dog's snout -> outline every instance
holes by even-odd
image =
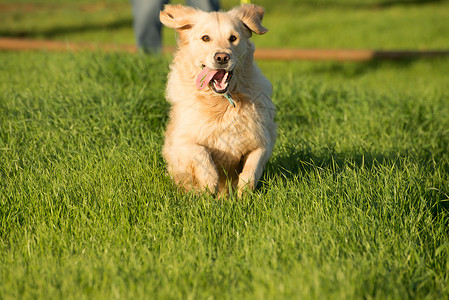
[[[230,59],[230,54],[222,52],[216,52],[214,56],[215,61],[220,64],[227,64]]]

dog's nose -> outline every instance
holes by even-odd
[[[214,56],[215,61],[220,64],[227,64],[230,59],[230,55],[227,53],[221,52],[217,52]]]

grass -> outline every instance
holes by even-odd
[[[352,9],[345,6],[328,6],[318,7],[300,6],[291,9],[291,13],[286,15],[284,11],[268,11],[265,20],[265,24],[270,30],[269,40],[263,36],[257,38],[258,46],[263,47],[270,47],[273,43],[292,48],[298,47],[303,48],[345,48],[352,49],[356,48],[381,49],[447,49],[449,45],[443,34],[449,26],[445,20],[449,19],[449,2],[438,3],[421,6],[393,6],[380,9],[369,6]]]
[[[6,298],[215,298],[443,298],[448,296],[449,241],[447,232],[449,181],[447,79],[448,60],[420,61],[397,65],[361,63],[342,64],[326,63],[260,63],[275,86],[275,102],[278,109],[279,141],[258,190],[242,199],[216,200],[207,195],[197,196],[178,192],[167,177],[160,153],[168,108],[163,96],[168,60],[125,54],[90,54],[2,53],[1,64],[6,72],[1,72],[0,125],[1,222],[0,233],[0,296]]]
[[[241,199],[218,200],[206,195],[185,194],[176,190],[166,173],[161,151],[168,110],[164,91],[170,58],[127,54],[22,52],[0,54],[0,299],[139,299],[143,298],[296,299],[444,299],[449,297],[449,122],[448,59],[355,63],[311,62],[258,62],[274,86],[274,101],[278,110],[279,138],[259,188]],[[439,15],[446,2],[418,5],[388,5],[381,11],[425,9]],[[394,48],[409,39],[410,45],[421,44],[419,33],[411,38],[402,26],[387,40]],[[315,7],[325,15],[340,6],[321,0],[315,4],[304,4],[304,10]],[[354,44],[369,45],[362,32],[380,20],[367,21],[354,36]],[[374,8],[375,0],[359,7],[359,2],[351,0],[354,15]],[[276,48],[283,45],[279,39],[267,36],[265,42]],[[318,44],[325,40],[327,30],[316,31]],[[442,41],[436,31],[430,30],[429,40]],[[268,6],[280,21],[282,13],[267,2]],[[402,31],[407,38],[395,40]],[[93,30],[90,34],[101,36],[99,31]]]
[[[284,1],[282,6],[271,0],[259,0],[252,3],[261,4],[267,9],[263,24],[271,30],[268,35],[254,38],[259,47],[340,48],[397,49],[447,49],[449,45],[445,34],[449,31],[449,1],[424,1],[420,4],[411,5],[409,1],[380,1],[376,0],[362,1],[351,0],[345,1],[326,0],[314,1]],[[0,10],[0,36],[63,40],[68,41],[85,41],[100,43],[134,44],[132,25],[131,4],[127,1],[105,1],[94,4],[84,1],[76,2],[69,0],[58,2],[51,0],[42,0],[29,4],[5,0],[5,9]],[[176,39],[173,30],[164,28],[164,45],[175,45]],[[237,5],[240,1],[224,0],[221,4],[225,10]],[[183,1],[171,1],[175,3]]]

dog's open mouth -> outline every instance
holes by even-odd
[[[217,93],[223,93],[227,92],[230,80],[232,76],[232,71],[227,71],[223,69],[210,69],[205,66],[197,77],[196,84],[198,89],[203,89],[210,84],[213,90]]]
[[[212,87],[215,92],[220,93],[224,93],[228,90],[229,82],[232,76],[232,72],[230,71],[226,71],[222,69],[221,69],[213,76],[212,81]]]

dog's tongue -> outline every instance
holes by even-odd
[[[212,70],[206,67],[204,67],[202,71],[199,74],[196,79],[196,84],[197,88],[201,90],[205,88],[209,83],[218,71],[219,70]]]

